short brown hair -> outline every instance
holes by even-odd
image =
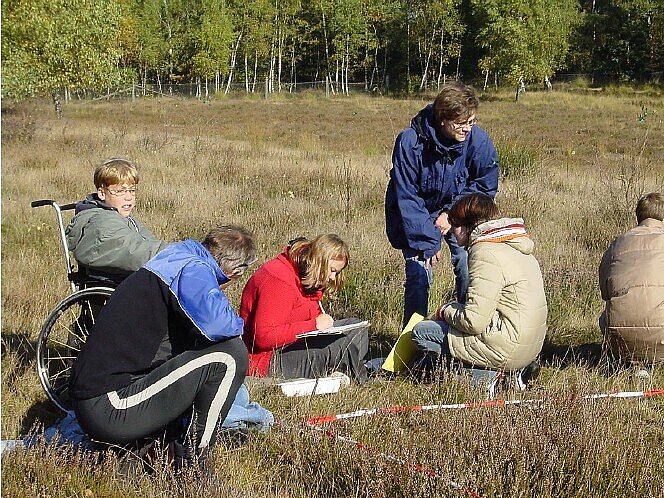
[[[105,188],[111,185],[121,184],[134,185],[138,184],[139,180],[139,175],[136,167],[132,161],[124,158],[116,157],[105,161],[95,169],[93,180],[96,188]]]
[[[648,218],[664,221],[664,196],[660,193],[654,192],[645,195],[639,199],[636,208],[637,223],[639,223]]]
[[[299,277],[305,292],[312,293],[321,290],[329,294],[338,291],[343,284],[343,274],[338,274],[333,283],[328,283],[329,259],[342,260],[348,265],[350,259],[348,247],[340,237],[334,234],[318,235],[310,241],[303,238],[295,240],[288,248],[288,255],[297,268]]]
[[[452,207],[448,213],[448,220],[451,225],[455,227],[466,227],[472,230],[480,224],[490,220],[500,217],[500,211],[492,198],[484,194],[470,194],[459,201]]]
[[[224,225],[212,229],[203,240],[202,244],[211,254],[224,273],[229,276],[238,269],[243,269],[256,262],[257,249],[253,236],[247,229],[237,225]]]
[[[479,101],[472,87],[459,82],[455,82],[443,86],[441,90],[435,99],[433,105],[434,118],[438,127],[444,120],[455,120],[458,118],[466,119],[476,112],[479,105]]]

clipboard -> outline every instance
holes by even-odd
[[[400,373],[409,365],[416,353],[416,347],[411,338],[411,333],[413,329],[418,323],[425,318],[421,315],[414,313],[400,335],[381,368],[387,371],[395,373]]]

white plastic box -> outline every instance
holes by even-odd
[[[296,396],[302,396],[337,393],[342,388],[350,385],[350,378],[346,375],[336,371],[333,375],[326,377],[311,379],[296,379],[283,382],[278,384],[285,395],[289,397]]]

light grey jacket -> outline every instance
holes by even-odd
[[[600,319],[600,327],[605,335],[610,348],[626,359],[650,362],[664,361],[664,222],[651,218],[644,220],[636,227],[617,237],[605,252],[601,261],[599,272],[599,282],[602,299],[606,302],[606,308]]]
[[[541,350],[546,333],[547,305],[540,266],[532,253],[534,244],[525,232],[522,218],[502,218],[484,223],[475,228],[469,238],[468,260],[470,280],[466,303],[450,303],[443,310],[444,319],[450,325],[448,343],[453,356],[475,366],[508,371],[523,368],[536,358]]]
[[[114,209],[97,198],[96,194],[91,194],[77,205],[76,214],[65,231],[68,246],[78,264],[123,278],[138,269],[168,244],[156,238],[148,228],[132,216],[124,217]]]

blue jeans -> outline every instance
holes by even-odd
[[[438,357],[443,356],[447,357],[450,356],[450,351],[447,338],[449,327],[447,323],[443,321],[425,320],[418,323],[414,328],[412,332],[411,337],[416,346],[417,350],[423,355],[428,355],[432,354]]]
[[[410,249],[402,250],[405,261],[405,271],[406,277],[405,281],[403,326],[406,325],[413,313],[417,313],[425,317],[428,317],[428,302],[430,285],[433,279],[433,272],[431,267],[425,267],[425,261],[420,252]],[[443,237],[450,251],[452,264],[455,276],[455,290],[458,302],[465,302],[469,283],[467,256],[466,249],[457,245],[455,237],[450,234]]]

